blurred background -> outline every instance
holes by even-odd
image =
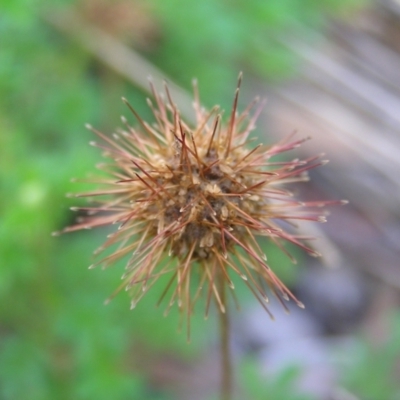
[[[237,290],[243,309],[233,313],[233,346],[238,399],[271,400],[400,400],[400,262],[400,2],[396,0],[233,0],[113,0],[1,0],[0,9],[0,400],[32,399],[197,400],[216,399],[219,371],[217,334],[213,317],[207,322],[200,313],[193,318],[192,344],[186,344],[186,334],[177,332],[178,313],[163,318],[163,306],[155,308],[160,291],[153,289],[132,312],[125,292],[105,307],[103,302],[119,283],[124,263],[106,270],[88,270],[93,250],[102,243],[108,229],[53,237],[50,233],[74,222],[70,206],[85,205],[84,201],[66,198],[64,194],[93,188],[70,179],[91,177],[102,155],[88,145],[93,135],[82,127],[88,122],[109,135],[120,125],[120,114],[133,120],[119,98],[124,95],[143,117],[151,119],[146,103],[149,74],[160,88],[164,78],[170,83],[174,98],[187,118],[191,118],[191,79],[198,78],[203,105],[230,109],[239,70],[245,72],[239,105],[242,110],[256,94],[269,99],[255,133],[263,143],[271,143],[293,132],[314,138],[288,158],[325,153],[332,163],[311,172],[311,183],[297,187],[300,197],[314,199],[349,199],[350,205],[332,208],[327,225],[303,227],[318,238],[317,246],[325,256],[318,261],[293,250],[299,262],[295,267],[277,249],[265,247],[272,266],[306,306],[306,310],[293,309],[289,316],[273,302],[271,306],[277,321],[271,321],[243,287]]]

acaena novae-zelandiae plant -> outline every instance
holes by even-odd
[[[240,73],[232,108],[225,123],[218,105],[208,111],[201,107],[196,83],[194,86],[194,107],[196,123],[192,126],[183,119],[166,86],[164,95],[158,93],[150,82],[155,103],[147,100],[157,122],[152,125],[143,120],[127,101],[123,99],[137,120],[138,126],[134,128],[123,118],[124,129],[110,137],[87,125],[101,140],[90,144],[103,150],[108,162],[98,166],[110,176],[95,181],[100,187],[94,191],[73,195],[77,197],[88,197],[94,201],[87,207],[72,207],[85,214],[75,224],[55,234],[114,224],[119,226],[95,252],[97,256],[110,246],[118,246],[111,254],[99,259],[91,268],[97,265],[109,266],[122,257],[129,256],[122,282],[111,297],[124,289],[130,294],[132,309],[162,275],[169,274],[169,281],[160,296],[167,304],[166,312],[175,305],[187,322],[188,339],[190,334],[190,319],[195,304],[201,296],[205,298],[205,313],[207,317],[212,301],[216,306],[221,321],[222,353],[222,399],[231,399],[231,370],[228,347],[228,293],[236,299],[232,276],[237,274],[268,313],[269,290],[287,310],[286,301],[292,300],[300,307],[304,306],[274,273],[259,243],[264,240],[273,243],[295,261],[285,248],[286,241],[299,247],[312,256],[320,255],[306,243],[310,238],[294,232],[292,224],[299,220],[322,222],[326,220],[325,205],[345,204],[345,201],[319,201],[305,202],[296,200],[288,187],[294,183],[307,181],[307,171],[327,163],[318,156],[302,160],[274,161],[274,157],[299,147],[307,139],[296,139],[291,135],[273,145],[254,144],[249,137],[263,104],[256,99],[242,112],[238,112],[238,100],[241,77]]]

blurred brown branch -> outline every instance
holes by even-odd
[[[84,21],[74,11],[65,11],[61,12],[50,12],[42,15],[42,18],[49,24],[58,30],[75,39],[84,49],[113,70],[131,82],[137,87],[149,94],[149,85],[148,80],[151,79],[157,91],[163,91],[163,82],[167,80],[169,89],[173,98],[184,117],[190,122],[194,121],[194,113],[192,105],[192,96],[176,84],[160,70],[132,49],[100,29],[91,25]]]

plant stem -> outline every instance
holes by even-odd
[[[228,310],[225,293],[225,284],[224,279],[221,275],[220,280],[220,287],[221,301],[225,308],[225,312],[219,311],[220,329],[220,335],[221,343],[220,341],[221,359],[221,400],[232,400],[232,364],[230,350],[230,331]]]

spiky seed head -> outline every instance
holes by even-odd
[[[166,86],[166,100],[151,87],[155,102],[148,101],[156,120],[155,126],[143,121],[127,100],[123,99],[137,119],[139,128],[133,128],[122,118],[125,128],[111,138],[87,125],[102,141],[93,144],[103,149],[111,162],[98,166],[109,173],[111,179],[100,181],[107,186],[96,191],[75,195],[98,198],[96,206],[80,209],[87,212],[87,216],[73,226],[65,228],[62,232],[67,232],[117,223],[118,228],[95,253],[99,254],[110,245],[119,244],[118,249],[95,264],[110,265],[123,256],[130,255],[122,283],[114,294],[125,288],[132,295],[132,308],[160,276],[168,273],[172,276],[161,298],[169,296],[168,309],[175,303],[190,318],[194,305],[202,292],[206,294],[206,316],[212,298],[221,312],[225,312],[226,300],[222,292],[226,286],[233,294],[234,288],[231,276],[237,273],[268,312],[266,285],[285,307],[284,300],[292,299],[299,307],[303,306],[273,272],[258,243],[260,238],[271,241],[285,251],[283,242],[291,242],[315,257],[319,254],[303,242],[305,238],[282,228],[281,221],[309,220],[323,222],[325,217],[321,207],[337,202],[296,202],[286,185],[306,180],[306,171],[325,163],[320,157],[282,162],[270,161],[274,156],[298,147],[305,139],[296,140],[292,135],[273,145],[258,145],[249,149],[249,135],[262,108],[257,98],[240,114],[237,110],[241,74],[228,121],[223,124],[219,107],[206,111],[201,107],[196,83],[194,87],[196,123],[192,126],[185,122],[174,103]],[[190,284],[195,274],[198,285],[195,290]],[[168,262],[160,263],[167,256]]]

